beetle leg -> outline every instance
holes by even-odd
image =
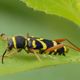
[[[69,45],[65,45],[75,50],[80,52],[80,48],[78,47],[70,41],[67,39],[64,40],[68,42],[72,45],[71,46]]]
[[[38,60],[38,61],[42,61],[41,60],[39,56],[35,50],[34,49],[30,50],[32,51]]]
[[[53,41],[60,42],[67,41],[70,45],[71,43],[71,46],[67,45],[69,47],[75,50],[80,52],[80,48],[77,47],[77,46],[67,39],[63,38],[59,39],[57,39]]]
[[[29,50],[26,50],[26,48],[24,48],[25,52],[28,53],[29,53]]]
[[[21,49],[17,49],[17,52],[21,52],[23,50]]]
[[[64,45],[70,48],[79,52],[80,52],[80,48],[77,48],[73,46],[68,45]]]
[[[47,50],[44,51],[46,52],[51,52],[55,50],[56,49],[62,48],[64,45],[65,44],[59,44],[57,45],[47,49]]]
[[[60,42],[62,42],[66,40],[67,39],[61,38],[59,39],[53,40],[59,43]]]

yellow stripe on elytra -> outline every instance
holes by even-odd
[[[67,49],[64,45],[64,50],[66,53]]]
[[[57,46],[57,42],[55,41],[53,41],[53,45],[56,46]],[[53,50],[56,52],[57,50],[58,49]]]
[[[16,41],[15,37],[12,37],[13,42],[14,46],[14,48],[18,48],[16,46]]]
[[[32,44],[33,48],[36,48],[36,41],[34,40],[33,39]]]
[[[47,45],[42,41],[39,39],[36,40],[39,41],[42,45],[43,46],[42,50],[43,50],[47,49]]]

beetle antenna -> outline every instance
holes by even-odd
[[[3,59],[4,61],[4,55],[6,54],[7,50],[8,49],[6,49],[3,54],[2,57],[2,64],[4,63]]]

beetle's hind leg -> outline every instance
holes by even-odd
[[[44,51],[47,52],[51,52],[61,48],[65,45],[63,44],[58,44],[58,45],[51,47]]]
[[[66,41],[71,45],[65,45],[68,46],[70,48],[71,48],[79,52],[80,52],[80,48],[78,47],[69,40],[64,38],[59,39],[53,40],[56,41],[58,43],[65,41]]]
[[[65,38],[62,38],[54,40],[55,41],[58,43],[62,42],[66,40]]]

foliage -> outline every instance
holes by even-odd
[[[36,1],[32,0],[21,0],[25,3],[26,3],[27,6],[33,8],[35,10],[43,11],[44,12],[48,14],[54,14],[60,16],[61,16],[70,20],[74,22],[79,25],[80,25],[80,1],[78,0],[65,0],[67,1],[63,0],[34,0]]]

